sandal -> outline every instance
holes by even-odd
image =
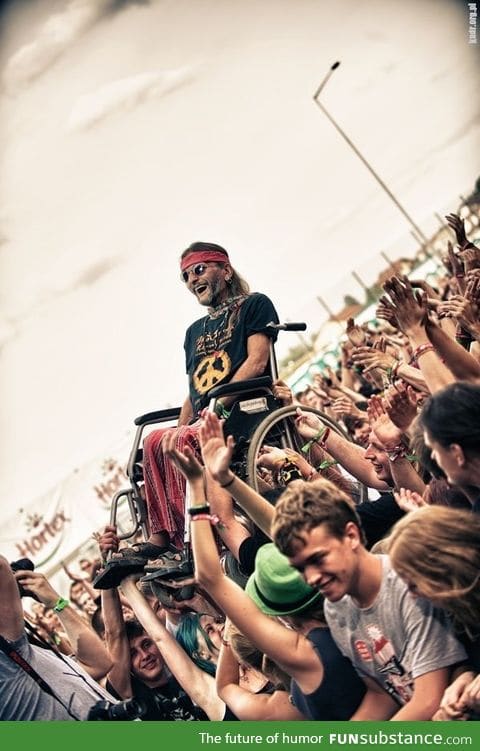
[[[151,581],[157,579],[169,579],[176,580],[193,576],[194,572],[193,563],[189,554],[184,550],[178,550],[172,549],[155,560],[150,562],[145,568],[146,576],[142,577],[142,581]]]
[[[167,587],[157,580],[150,580],[150,588],[152,593],[162,605],[168,608],[177,608],[177,604],[182,601],[192,599],[195,593],[195,588],[192,584],[183,586],[179,589],[174,589]]]
[[[131,574],[143,572],[145,565],[145,558],[137,557],[131,555],[130,558],[122,558],[110,559],[99,572],[93,581],[92,584],[95,589],[111,589],[119,586],[122,580]]]
[[[157,558],[170,549],[168,545],[161,546],[148,542],[143,542],[139,543],[136,543],[128,547],[123,548],[113,554],[110,560],[119,560],[137,558],[142,558],[145,563],[152,558]]]

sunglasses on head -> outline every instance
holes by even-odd
[[[181,274],[181,277],[184,282],[187,283],[191,274],[195,276],[202,276],[208,268],[208,263],[198,263],[192,267],[183,271]]]

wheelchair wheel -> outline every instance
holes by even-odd
[[[265,444],[292,448],[301,453],[301,448],[305,441],[297,433],[294,426],[294,419],[299,405],[289,405],[270,413],[257,427],[250,440],[246,463],[246,482],[258,493],[257,461],[261,447]],[[347,440],[351,440],[348,435],[338,423],[322,412],[314,408],[301,406],[302,411],[312,413],[318,417],[324,425],[337,433]],[[367,488],[359,482],[360,503],[367,499]]]

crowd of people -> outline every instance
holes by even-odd
[[[275,440],[262,446],[258,456],[258,492],[246,483],[235,460],[236,442],[228,427],[236,406],[235,383],[269,375],[269,347],[279,318],[268,296],[252,292],[232,265],[226,249],[210,243],[195,243],[183,252],[179,266],[185,286],[209,312],[186,330],[185,355],[189,387],[177,427],[153,431],[143,445],[144,492],[149,516],[150,537],[122,546],[114,526],[98,534],[99,560],[80,560],[78,575],[65,568],[73,583],[66,600],[41,573],[0,557],[0,720],[134,719],[165,720],[472,720],[480,718],[480,264],[480,250],[467,237],[462,219],[454,213],[446,218],[453,234],[443,273],[430,283],[395,275],[384,284],[375,326],[348,321],[337,368],[325,368],[302,393],[293,393],[282,380],[271,385],[276,406],[295,405],[290,427],[296,447],[285,448]],[[209,409],[209,391],[219,383],[233,385]],[[24,609],[25,595],[35,599],[30,609]]]

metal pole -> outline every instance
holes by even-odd
[[[335,321],[341,328],[343,333],[343,326],[341,322],[336,315],[330,308],[328,305],[321,296],[317,296],[317,300],[327,313],[330,319]]]
[[[380,251],[380,254],[383,258],[388,264],[391,268],[394,274],[396,273],[396,270],[393,262],[392,261],[384,251]]]
[[[335,120],[330,114],[323,104],[319,100],[319,96],[324,87],[335,69],[339,67],[340,62],[336,62],[331,67],[324,79],[318,87],[313,97],[316,104],[360,160],[368,170],[374,178],[412,227],[418,234],[425,243],[427,239],[425,235],[388,187],[386,184]]]

